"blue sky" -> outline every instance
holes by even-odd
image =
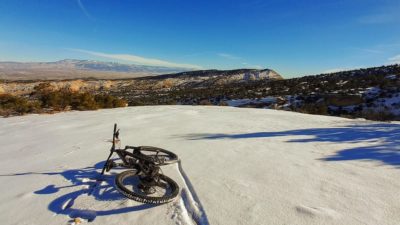
[[[195,1],[187,0],[112,0],[2,0],[0,4],[0,61],[53,61],[67,58],[88,59],[138,64],[202,69],[271,68],[288,78],[308,74],[314,74],[323,72],[396,63],[400,63],[400,0],[269,0],[248,0],[244,1],[212,0]]]

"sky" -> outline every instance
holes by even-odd
[[[241,1],[229,0],[64,0],[1,0],[0,5],[0,61],[55,61],[65,59],[88,59],[145,65],[200,69],[271,68],[287,78],[364,67],[400,63],[400,0],[245,0]]]

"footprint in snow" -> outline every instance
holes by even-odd
[[[303,205],[301,205],[295,207],[296,212],[300,214],[301,215],[306,216],[310,218],[319,217],[317,216],[336,218],[334,217],[338,217],[338,213],[335,210],[327,208],[319,207],[311,207]]]

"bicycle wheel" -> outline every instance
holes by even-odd
[[[160,180],[158,186],[152,186],[154,189],[154,193],[148,195],[139,188],[139,184],[140,182],[138,172],[135,170],[127,170],[117,175],[115,179],[115,183],[118,191],[126,197],[139,202],[157,204],[161,204],[166,203],[171,201],[178,195],[179,191],[179,187],[175,181],[168,177],[164,175],[160,174],[159,176]]]
[[[164,149],[150,146],[139,146],[140,150],[141,153],[151,157],[154,158],[157,165],[163,165],[172,164],[178,162],[178,156],[174,153]]]

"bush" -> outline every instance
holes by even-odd
[[[94,96],[88,93],[80,93],[74,94],[76,93],[71,93],[72,97],[71,107],[75,110],[94,110],[100,108],[100,106],[96,101]]]
[[[130,106],[142,106],[146,105],[145,103],[146,101],[142,99],[133,99],[135,100],[130,100],[129,103]]]
[[[303,113],[313,114],[324,115],[328,115],[328,106],[324,103],[318,103],[312,104],[314,103],[307,103],[309,104],[304,104],[301,106],[297,108],[295,108],[295,111]]]
[[[40,108],[40,103],[36,101],[31,101],[31,102],[24,98],[7,94],[0,94],[0,115],[3,116],[18,115],[22,115],[26,113],[29,113],[38,112]]]
[[[209,100],[205,99],[204,99],[200,101],[199,104],[200,105],[212,105],[212,104]]]
[[[74,110],[93,110],[101,108],[107,108],[124,107],[128,104],[125,100],[109,95],[101,94],[103,95],[94,95],[87,92],[80,93],[72,92],[68,90],[61,90],[59,91],[41,91],[36,93],[37,98],[41,101],[43,108],[52,108],[55,110],[63,110],[69,107]]]
[[[227,102],[225,101],[220,101],[219,106],[229,106]]]
[[[109,95],[96,95],[95,98],[95,100],[100,108],[110,108],[123,107],[127,106],[127,102],[125,100],[117,98],[113,96]]]
[[[50,107],[56,110],[62,110],[66,108],[68,106],[70,106],[73,101],[73,96],[70,92],[62,90],[63,91],[41,92],[37,93],[39,99],[43,108],[50,108]]]
[[[328,105],[339,106],[346,106],[362,104],[364,101],[362,97],[357,95],[342,95],[339,94],[335,95],[327,96],[326,99]]]
[[[396,115],[393,114],[387,111],[383,110],[374,111],[372,110],[366,110],[361,113],[361,117],[362,117],[368,120],[383,121],[387,121],[396,120]]]
[[[4,116],[15,115],[21,115],[26,113],[60,111],[72,109],[75,110],[93,110],[101,108],[108,108],[123,107],[127,106],[127,102],[125,100],[109,95],[94,95],[90,93],[75,93],[65,89],[66,90],[53,91],[48,89],[49,86],[44,83],[36,88],[36,90],[32,97],[36,98],[38,100],[30,100],[26,98],[5,94],[0,94],[0,115]]]

